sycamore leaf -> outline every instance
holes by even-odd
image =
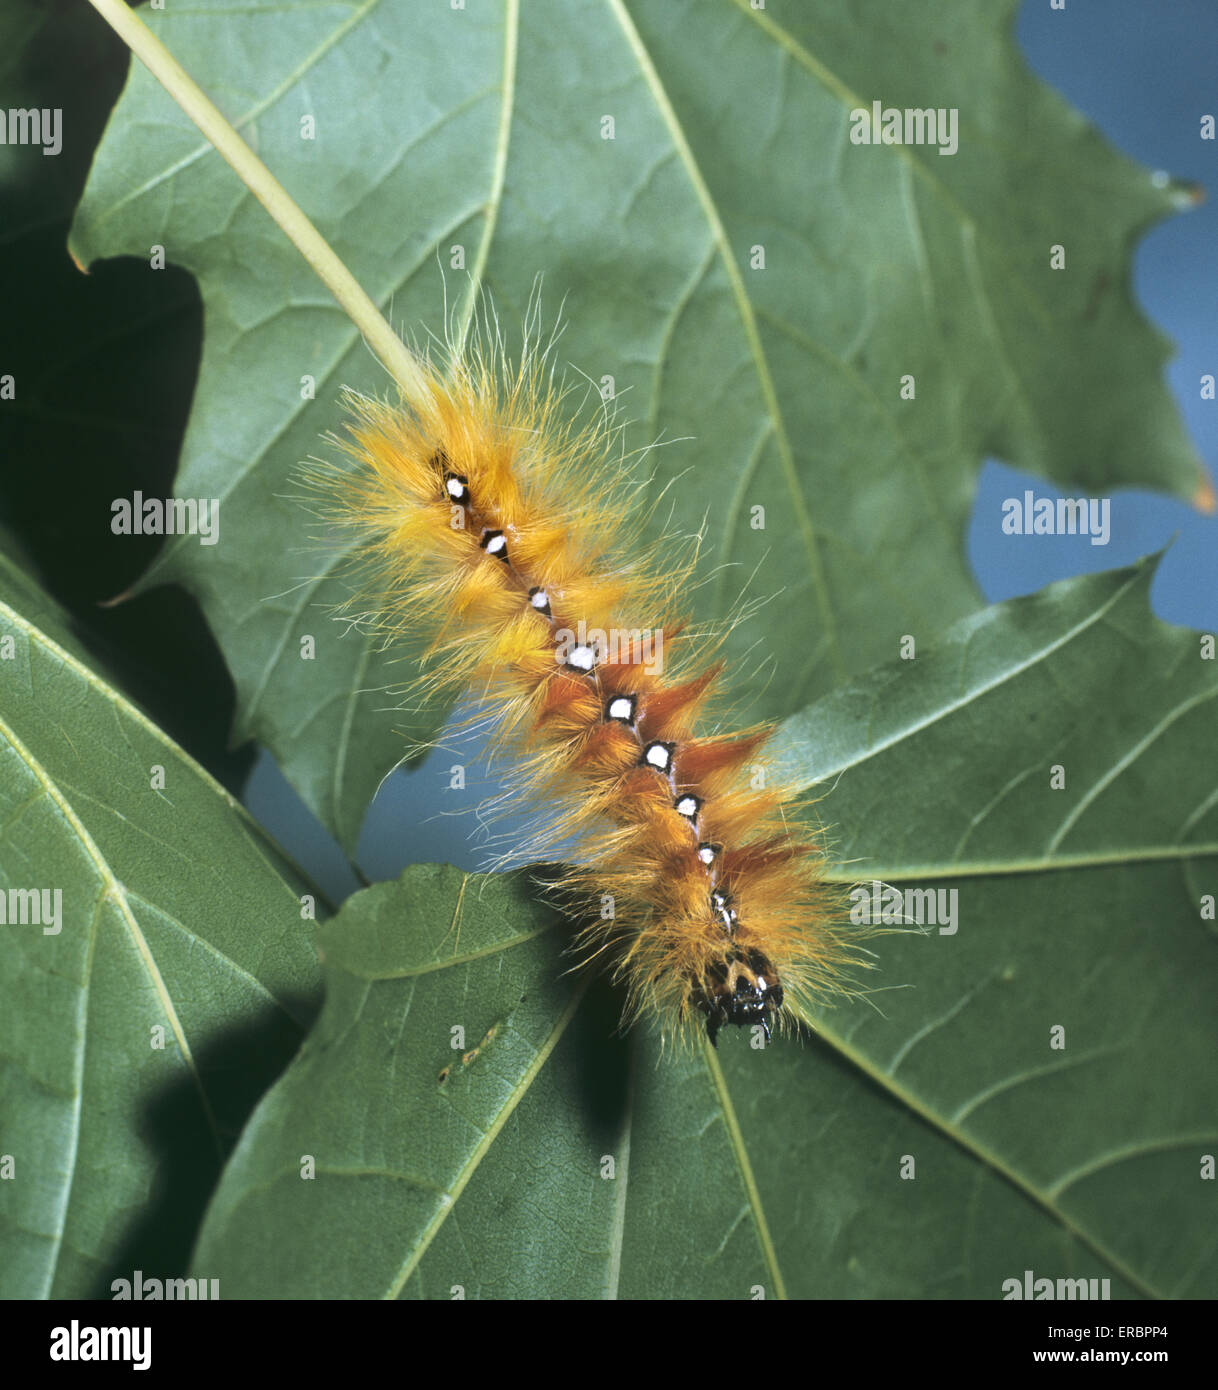
[[[791,767],[836,779],[821,805],[853,873],[936,894],[923,930],[878,938],[881,973],[869,1001],[824,1010],[815,1035],[754,1051],[746,1034],[726,1029],[719,1051],[662,1057],[647,1030],[613,1038],[619,1003],[603,986],[564,973],[564,925],[530,899],[525,878],[468,877],[454,869],[420,865],[351,899],[322,933],[327,1003],[301,1054],[255,1112],[208,1211],[195,1261],[232,1296],[647,1297],[1001,1297],[1006,1279],[1107,1278],[1111,1295],[1215,1296],[1218,1249],[1204,1162],[1218,1144],[1217,944],[1202,918],[1218,891],[1218,795],[1214,794],[1216,667],[1195,634],[1155,622],[1146,606],[1151,565],[1066,583],[962,622],[935,649],[876,672],[790,721],[784,733]]]
[[[303,881],[232,798],[109,683],[72,636],[62,614],[5,556],[0,555],[0,992],[0,1091],[3,1128],[0,1132],[0,1295],[8,1298],[110,1296],[110,1280],[140,1268],[152,1278],[178,1276],[220,1165],[255,1101],[287,1061],[315,1012],[318,982],[311,921],[302,920]]]
[[[928,635],[979,604],[962,548],[977,467],[986,452],[1094,493],[1135,484],[1193,495],[1201,476],[1159,372],[1168,348],[1133,305],[1127,256],[1137,233],[1187,199],[1117,153],[1026,70],[1010,33],[1015,0],[829,0],[814,6],[564,0],[465,6],[200,0],[147,19],[313,218],[371,296],[417,335],[443,331],[441,275],[464,326],[477,289],[489,291],[511,337],[538,274],[550,313],[563,301],[569,325],[560,353],[639,422],[630,442],[673,441],[649,457],[679,526],[707,525],[709,565],[721,565],[702,599],[721,614],[740,596],[784,593],[737,633],[737,653],[761,650],[774,676],[749,697],[756,713],[789,714],[845,677],[890,656],[901,633]],[[263,740],[310,805],[350,849],[372,791],[403,751],[399,732],[429,733],[436,710],[391,715],[392,688],[414,665],[329,622],[328,607],[346,597],[339,556],[314,544],[291,477],[338,420],[340,385],[384,391],[385,377],[284,238],[165,92],[135,63],[79,206],[71,243],[81,263],[124,254],[186,266],[199,280],[205,311],[204,358],[177,485],[180,496],[221,500],[219,544],[174,537],[149,579],[183,582],[200,600],[237,682],[239,736]],[[891,109],[945,112],[932,144],[854,144],[873,101]]]

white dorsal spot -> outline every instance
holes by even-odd
[[[648,766],[665,773],[669,771],[672,761],[672,751],[669,745],[659,742],[648,745],[644,751],[644,760]]]

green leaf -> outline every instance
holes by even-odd
[[[148,497],[170,494],[197,374],[203,322],[196,283],[184,270],[152,275],[131,259],[107,261],[85,276],[67,254],[66,238],[98,142],[127,75],[129,51],[89,4],[47,6],[39,0],[10,0],[0,8],[0,83],[8,109],[60,111],[63,148],[49,159],[38,145],[0,144],[0,202],[3,206],[4,250],[0,324],[0,459],[0,515],[19,533],[29,572],[40,576],[92,645],[107,644],[107,679],[139,701],[163,728],[226,785],[237,786],[253,757],[253,750],[229,748],[234,700],[231,679],[197,605],[179,586],[163,586],[130,602],[102,605],[133,585],[161,545],[159,537],[112,534],[112,501],[140,490]]]
[[[311,925],[301,920],[302,881],[231,797],[104,679],[67,629],[64,617],[9,560],[0,554],[0,926],[5,949],[0,954],[0,1093],[3,1097],[0,1198],[0,1296],[109,1297],[109,1280],[141,1268],[152,1277],[176,1276],[188,1256],[196,1224],[224,1157],[255,1101],[288,1060],[315,1011],[318,980]]]
[[[501,6],[295,5],[257,0],[237,12],[215,0],[147,16],[168,45],[259,151],[377,301],[417,334],[442,328],[440,276],[463,247],[465,270],[448,278],[464,324],[474,288],[488,289],[511,334],[539,273],[551,308],[566,302],[563,356],[598,384],[611,376],[639,443],[679,439],[649,456],[680,526],[709,525],[707,607],[727,612],[751,574],[751,595],[787,591],[734,634],[738,654],[759,640],[775,671],[749,713],[785,714],[890,654],[900,633],[933,631],[978,606],[961,545],[977,467],[986,452],[1096,494],[1133,483],[1193,495],[1201,474],[1158,371],[1168,347],[1136,310],[1129,289],[1128,249],[1138,232],[1188,199],[1118,154],[1025,69],[1010,33],[1015,0],[868,0],[754,10],[745,0],[708,4],[538,0]],[[263,739],[309,804],[350,848],[374,788],[402,751],[397,728],[425,736],[435,711],[388,717],[386,690],[412,668],[327,622],[327,606],[346,596],[338,556],[312,544],[291,473],[337,423],[340,384],[383,391],[385,379],[281,235],[163,91],[135,64],[79,208],[71,242],[82,261],[159,247],[199,278],[206,314],[204,360],[177,486],[181,496],[222,498],[221,544],[175,539],[150,577],[179,580],[200,598],[239,688],[238,735]],[[852,145],[850,112],[873,103],[959,110],[959,148]],[[1068,269],[1050,269],[1050,248],[1065,239]],[[298,660],[304,635],[318,638],[317,660]],[[792,641],[791,613],[809,615]]]
[[[815,1035],[755,1051],[732,1029],[718,1050],[662,1056],[647,1029],[613,1038],[620,1002],[602,985],[564,974],[563,925],[528,898],[524,878],[468,878],[454,869],[420,866],[354,897],[322,934],[328,1000],[301,1054],[256,1112],[210,1206],[195,1259],[231,1296],[600,1297],[904,1296],[1000,1297],[1007,1278],[1108,1278],[1112,1295],[1213,1296],[1218,1290],[1218,1248],[1202,1158],[1218,1144],[1214,940],[1202,919],[1202,895],[1218,893],[1218,832],[1213,709],[1218,677],[1196,634],[1157,623],[1147,608],[1150,565],[1066,583],[964,621],[934,650],[877,672],[791,721],[784,731],[790,767],[837,778],[822,807],[853,872],[959,893],[956,930],[885,934],[875,943],[882,974],[868,1001],[822,1011]],[[1065,790],[1051,789],[1051,768],[1065,766]]]
[[[995,605],[954,627],[930,652],[878,670],[785,722],[773,746],[782,774],[807,787],[840,782],[830,806],[842,828],[837,850],[861,875],[909,879],[1121,864],[1218,853],[1218,809],[1214,769],[1204,758],[1213,737],[1218,674],[1206,654],[1213,639],[1154,620],[1148,613],[1153,560],[1129,569],[1060,582],[1016,604]],[[913,822],[904,797],[890,794],[897,773],[914,776],[935,817]],[[1061,788],[1051,786],[1052,767],[1061,767]]]
[[[1218,1249],[1201,1159],[1218,1141],[1218,1080],[1211,1065],[1218,1036],[1213,1007],[1218,971],[1211,917],[1218,888],[1218,797],[1214,769],[1218,672],[1202,635],[1160,623],[1149,614],[1150,561],[1132,569],[1066,582],[960,623],[932,653],[875,673],[787,723],[782,733],[790,769],[836,786],[824,804],[841,856],[858,876],[959,893],[957,934],[891,938],[882,945],[885,979],[917,985],[880,996],[883,1013],[843,1011],[822,1020],[823,1037],[891,1095],[936,1123],[1064,1223],[1145,1293],[1211,1297],[1218,1288]],[[1050,1028],[1064,1028],[1065,1049],[1050,1050]]]

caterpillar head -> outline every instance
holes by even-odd
[[[712,967],[704,984],[695,991],[695,1001],[707,1016],[707,1034],[712,1045],[717,1046],[717,1037],[722,1025],[729,1023],[739,1027],[761,1025],[768,1042],[771,1034],[771,1017],[782,1006],[784,993],[775,969],[762,952],[751,950],[745,955],[734,952],[720,965]]]

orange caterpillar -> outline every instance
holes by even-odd
[[[679,1032],[701,1012],[712,1044],[723,1024],[770,1026],[801,1017],[814,997],[845,988],[841,971],[857,949],[835,921],[836,898],[822,879],[824,853],[813,831],[782,813],[792,802],[758,772],[771,725],[721,737],[698,732],[723,663],[707,661],[705,644],[681,619],[697,547],[668,539],[625,562],[638,511],[622,496],[620,460],[604,422],[577,427],[558,412],[562,393],[528,352],[517,371],[505,373],[476,353],[454,356],[443,376],[423,362],[428,391],[397,407],[350,393],[348,438],[335,441],[358,467],[325,483],[342,519],[359,530],[379,580],[375,625],[391,634],[420,626],[433,633],[425,679],[429,687],[479,692],[500,746],[514,758],[516,793],[542,810],[544,829],[531,850],[577,850],[556,885],[565,904],[596,902],[577,940],[588,956],[607,952],[628,992],[627,1019],[651,1010],[669,1032]]]

